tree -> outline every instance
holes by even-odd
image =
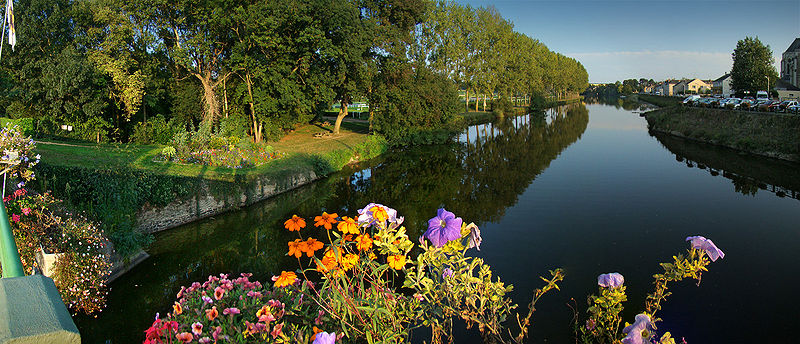
[[[777,72],[773,64],[774,60],[770,47],[764,44],[757,38],[746,37],[745,39],[738,41],[737,46],[732,55],[733,59],[733,64],[731,72],[731,87],[738,93],[743,93],[748,92],[752,94],[760,90],[766,90],[767,84],[774,85],[778,77]]]

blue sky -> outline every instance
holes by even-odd
[[[747,36],[756,36],[774,51],[776,69],[780,64],[780,56],[796,37],[800,37],[800,0],[765,1],[730,1],[708,0],[682,1],[649,0],[635,1],[590,1],[586,0],[540,1],[510,1],[456,0],[474,7],[494,6],[507,19],[513,22],[516,30],[543,42],[552,50],[578,59],[588,69],[590,82],[596,83],[643,77],[658,80],[669,78],[694,77],[714,80],[729,71],[732,63],[731,54],[739,40]]]

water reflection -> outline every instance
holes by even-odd
[[[499,220],[531,183],[564,149],[580,139],[589,121],[588,112],[584,104],[573,104],[541,113],[505,118],[495,122],[472,126],[453,144],[431,147],[419,147],[391,152],[375,160],[358,164],[328,178],[243,209],[160,233],[148,251],[152,257],[113,283],[108,308],[97,318],[77,317],[76,322],[86,343],[110,342],[117,343],[140,343],[142,331],[149,326],[156,312],[167,312],[180,286],[204,279],[211,274],[253,272],[254,278],[263,281],[285,269],[295,269],[296,261],[285,256],[291,234],[282,230],[282,222],[293,214],[309,217],[324,211],[351,214],[369,202],[378,202],[395,207],[404,216],[412,237],[419,236],[436,208],[445,205],[460,216],[478,224]]]
[[[755,196],[759,190],[770,192],[780,197],[788,197],[800,200],[800,168],[798,164],[741,153],[741,152],[723,147],[700,143],[657,132],[650,132],[662,145],[675,155],[676,161],[683,163],[689,168],[696,168],[707,171],[711,176],[721,176],[732,181],[735,191],[744,195]]]

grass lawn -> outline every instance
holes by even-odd
[[[269,142],[277,151],[287,154],[287,157],[257,167],[238,169],[187,164],[156,162],[152,159],[162,151],[163,146],[157,145],[112,144],[72,143],[38,142],[36,150],[41,155],[42,161],[52,165],[85,167],[98,169],[121,168],[127,167],[164,174],[190,177],[201,176],[208,179],[231,180],[237,176],[253,176],[268,173],[307,168],[303,157],[312,154],[322,154],[333,151],[350,149],[354,146],[363,142],[367,137],[368,124],[357,122],[343,122],[340,135],[332,136],[314,137],[314,133],[330,133],[333,126],[323,126],[319,124],[311,124],[303,125],[276,142]]]

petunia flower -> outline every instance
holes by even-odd
[[[301,228],[305,228],[306,224],[305,219],[302,218],[297,216],[298,215],[293,215],[291,219],[284,221],[285,228],[289,230],[290,231],[300,231]]]
[[[176,302],[173,305],[174,315],[178,315],[182,314],[182,306],[180,303]]]
[[[194,337],[193,336],[191,333],[185,332],[181,332],[183,333],[176,334],[176,338],[183,343],[188,343],[192,341]]]
[[[232,308],[227,308],[223,310],[223,315],[234,315],[239,314],[241,313],[239,309],[234,307],[230,307]]]
[[[480,229],[473,223],[468,224],[465,229],[469,230],[469,240],[467,248],[471,248],[475,247],[480,252],[480,246],[482,242],[482,238],[481,236]]]
[[[217,310],[216,306],[214,306],[210,309],[205,310],[206,315],[209,321],[213,321],[219,314]]]
[[[325,332],[321,332],[316,334],[316,338],[314,340],[312,344],[334,344],[336,340],[336,334],[335,332],[329,333]]]
[[[192,324],[192,333],[198,336],[200,336],[202,333],[203,326],[200,322],[196,322]]]
[[[686,241],[690,241],[692,248],[702,250],[706,252],[706,253],[713,262],[720,258],[724,258],[725,254],[710,240],[702,236],[691,236],[686,238]]]
[[[463,222],[461,218],[456,218],[452,212],[447,211],[443,208],[440,208],[437,212],[437,216],[428,220],[428,230],[423,235],[427,238],[437,247],[442,247],[450,241],[459,239],[461,237],[460,230]]]
[[[205,295],[204,294],[201,298],[205,304],[208,304],[213,303],[213,300],[209,297]]]
[[[616,273],[610,273],[602,274],[598,276],[598,285],[602,287],[609,288],[616,288],[622,286],[624,282],[624,278],[621,274],[614,272]]]
[[[214,293],[214,298],[217,300],[219,300],[223,298],[225,294],[226,290],[223,288],[219,286],[215,288]]]
[[[448,267],[443,270],[442,277],[445,279],[453,276],[453,271],[452,269]]]
[[[274,326],[272,331],[270,333],[274,339],[275,339],[282,334],[282,330],[284,323],[279,323]]]
[[[642,333],[644,330],[648,330],[653,328],[653,326],[649,316],[646,314],[638,314],[635,318],[635,322],[628,326],[623,329],[623,333],[628,334],[622,341],[623,344],[642,344],[646,343]]]

